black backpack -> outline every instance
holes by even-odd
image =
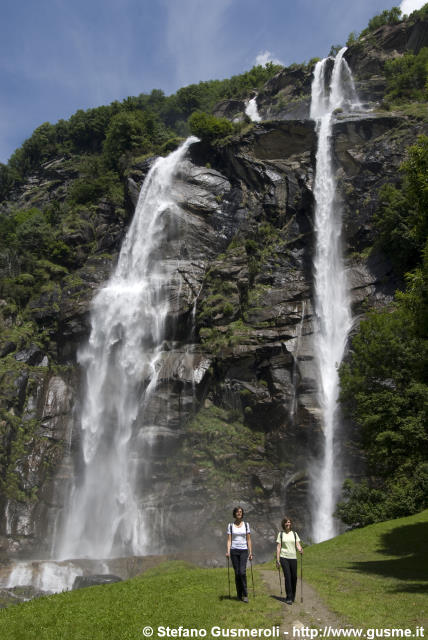
[[[230,535],[233,535],[233,523],[229,523],[228,525],[228,529],[230,526],[230,531],[231,531]],[[249,533],[248,529],[248,525],[247,522],[244,522],[246,533],[247,534]]]

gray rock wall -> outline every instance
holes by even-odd
[[[148,410],[159,425],[145,487],[144,503],[152,523],[153,552],[193,548],[196,539],[205,551],[222,549],[233,506],[243,504],[253,529],[259,559],[272,551],[275,533],[286,508],[304,537],[309,528],[308,467],[319,449],[320,429],[313,350],[313,186],[316,144],[314,125],[307,118],[311,71],[302,66],[272,79],[258,98],[262,115],[278,119],[256,125],[244,135],[222,147],[194,144],[173,188],[181,210],[171,223],[166,256],[176,267],[169,293],[171,305],[158,391]],[[75,352],[89,335],[88,309],[94,293],[110,275],[149,163],[136,164],[127,179],[127,213],[119,216],[113,204],[103,200],[78,232],[70,231],[69,242],[93,242],[94,251],[88,255],[83,250],[72,274],[30,302],[31,318],[49,338],[49,349],[17,337],[0,344],[2,483],[0,507],[5,515],[0,524],[0,551],[4,554],[49,555],[51,542],[72,476],[78,472],[78,414],[82,390]],[[344,245],[356,327],[365,310],[389,303],[398,284],[389,263],[376,248],[373,220],[381,184],[397,181],[405,150],[426,128],[425,122],[396,114],[367,114],[354,118],[336,117],[333,146],[338,192],[344,223]],[[421,24],[410,32],[383,28],[379,36],[385,44],[368,55],[355,45],[346,55],[351,66],[358,74],[368,102],[376,102],[384,90],[383,61],[426,41]],[[47,205],[51,198],[61,198],[74,177],[63,157],[41,168],[15,196],[10,206]],[[344,471],[357,477],[365,465],[358,451],[356,429],[345,421],[342,437]],[[5,314],[1,303],[1,323],[18,328],[19,317]],[[234,113],[240,105],[222,104],[223,114]],[[135,437],[136,455],[145,456]],[[206,525],[200,534],[201,516]]]

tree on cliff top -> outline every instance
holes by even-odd
[[[203,112],[193,112],[188,121],[189,127],[192,134],[205,141],[212,142],[213,140],[223,138],[229,135],[233,132],[233,125],[227,118],[218,118]]]

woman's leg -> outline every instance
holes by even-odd
[[[295,599],[296,594],[297,576],[297,559],[290,559],[289,562],[291,576],[292,598],[293,602]]]
[[[280,560],[281,566],[283,570],[286,590],[286,600],[293,600],[292,577],[291,578],[290,560],[286,558],[281,557]]]
[[[248,555],[248,550],[231,550],[231,559],[232,563],[235,573],[235,582],[236,586],[237,596],[240,599],[247,596],[246,566]]]
[[[242,591],[242,597],[248,597],[247,583],[246,570],[248,555],[248,550],[241,550],[240,560],[239,573],[240,575]]]
[[[243,596],[242,595],[241,583],[239,575],[239,555],[233,550],[231,550],[230,555],[231,560],[235,575],[235,582],[237,594],[237,596],[239,599]]]

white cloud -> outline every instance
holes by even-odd
[[[284,65],[284,63],[273,55],[270,51],[266,50],[265,51],[259,52],[259,53],[256,57],[255,64],[258,65],[265,66],[268,62],[272,62],[274,64]]]
[[[426,0],[402,0],[401,5],[400,3],[400,8],[403,14],[405,14],[409,15],[414,11],[420,9],[426,2]]]

